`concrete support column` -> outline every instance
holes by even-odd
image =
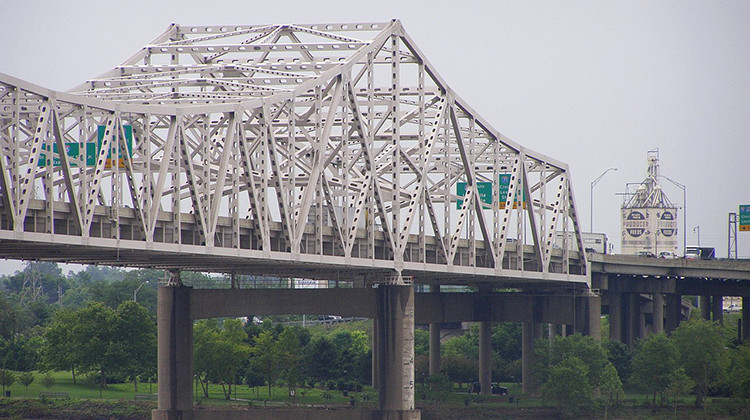
[[[379,370],[378,368],[380,407],[384,418],[411,418],[414,412],[414,291],[412,286],[398,285],[385,285],[381,284],[378,288],[378,316],[379,322],[378,334]]]
[[[533,393],[536,389],[536,385],[533,376],[534,346],[534,339],[541,337],[541,325],[533,322],[523,322],[522,337],[522,393]]]
[[[622,294],[615,292],[608,292],[609,316],[610,331],[609,336],[611,341],[615,341],[622,342],[622,321],[623,317],[622,310]]]
[[[750,341],[750,296],[742,296],[742,314],[741,318],[742,322],[742,338],[744,344]]]
[[[681,317],[681,295],[675,295],[671,294],[666,296],[666,332],[670,333],[676,329],[679,325]]]
[[[712,299],[712,303],[711,308],[714,321],[719,321],[717,322],[723,323],[723,296],[719,295],[715,295]]]
[[[660,293],[652,293],[653,314],[653,322],[652,320],[653,331],[656,335],[664,332],[664,296]]]
[[[492,362],[491,358],[492,352],[491,337],[492,333],[491,322],[487,321],[483,321],[479,323],[479,379],[482,395],[491,395],[491,388],[492,374],[491,370],[492,366]]]
[[[640,335],[641,314],[638,302],[638,294],[629,293],[625,295],[627,315],[625,321],[625,327],[624,329],[626,333],[625,342],[626,345],[631,348],[634,346],[636,340]]]
[[[601,297],[594,294],[592,294],[585,297],[586,303],[586,323],[584,331],[584,334],[593,337],[598,341],[601,340]]]
[[[372,364],[371,371],[372,385],[374,389],[379,389],[380,379],[380,371],[379,373],[380,360],[379,358],[380,354],[378,350],[380,348],[379,341],[380,331],[379,321],[377,317],[372,320],[373,324],[372,348],[371,357]]]
[[[193,374],[192,357],[193,341],[192,321],[190,315],[190,288],[183,286],[179,279],[179,271],[173,271],[168,285],[158,287],[158,294],[157,314],[158,342],[157,366],[158,370],[158,397],[157,410],[152,411],[152,420],[190,420],[192,413],[192,394]]]
[[[429,374],[434,375],[439,374],[441,369],[441,358],[440,353],[441,345],[440,341],[441,331],[441,327],[440,323],[429,323]],[[431,286],[431,293],[440,293],[439,286]]]
[[[701,313],[702,318],[705,320],[709,320],[711,319],[710,314],[710,307],[711,297],[707,295],[708,296],[700,296],[699,302]]]

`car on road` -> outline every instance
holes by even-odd
[[[639,251],[635,254],[638,256],[644,257],[655,258],[656,256],[653,252],[647,251]]]
[[[659,254],[659,258],[664,259],[673,259],[677,258],[676,254],[670,251],[661,251]]]

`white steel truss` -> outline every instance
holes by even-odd
[[[588,283],[587,264],[580,235],[568,165],[527,149],[503,136],[449,88],[396,20],[383,23],[241,26],[170,26],[167,31],[116,68],[67,92],[54,92],[0,73],[0,187],[1,193],[0,256],[245,272],[279,272],[298,263],[342,270],[380,270],[413,275],[416,281],[441,278],[510,279]],[[43,243],[65,244],[71,250],[20,255],[24,242],[44,250]],[[118,248],[117,259],[84,248],[94,244],[102,249]],[[553,246],[557,231],[576,242]],[[160,254],[160,261],[136,255],[140,249]],[[212,254],[221,265],[199,259]]]

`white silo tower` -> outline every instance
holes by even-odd
[[[621,209],[621,249],[623,254],[636,254],[642,251],[652,253],[657,256],[664,251],[669,251],[676,254],[678,249],[677,228],[677,209],[668,198],[659,184],[659,151],[655,149],[648,152],[648,172],[646,178],[636,187],[634,192],[626,192],[625,199]]]

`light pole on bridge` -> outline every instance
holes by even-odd
[[[615,167],[611,167],[606,170],[593,181],[591,182],[590,195],[590,232],[594,233],[593,232],[593,207],[594,209],[593,200],[593,191],[596,184],[610,171],[615,171],[618,169]]]
[[[137,295],[142,286],[149,283],[149,280],[146,280],[140,284],[135,290],[133,296],[134,303],[135,302],[137,302]]]
[[[700,226],[698,225],[699,226],[695,226],[693,229],[694,232],[697,232],[697,246],[700,246]]]
[[[660,178],[663,178],[669,181],[683,191],[683,256],[685,255],[687,242],[686,241],[686,231],[687,233],[686,224],[687,220],[686,213],[687,209],[686,204],[686,186],[663,175],[659,175]]]

